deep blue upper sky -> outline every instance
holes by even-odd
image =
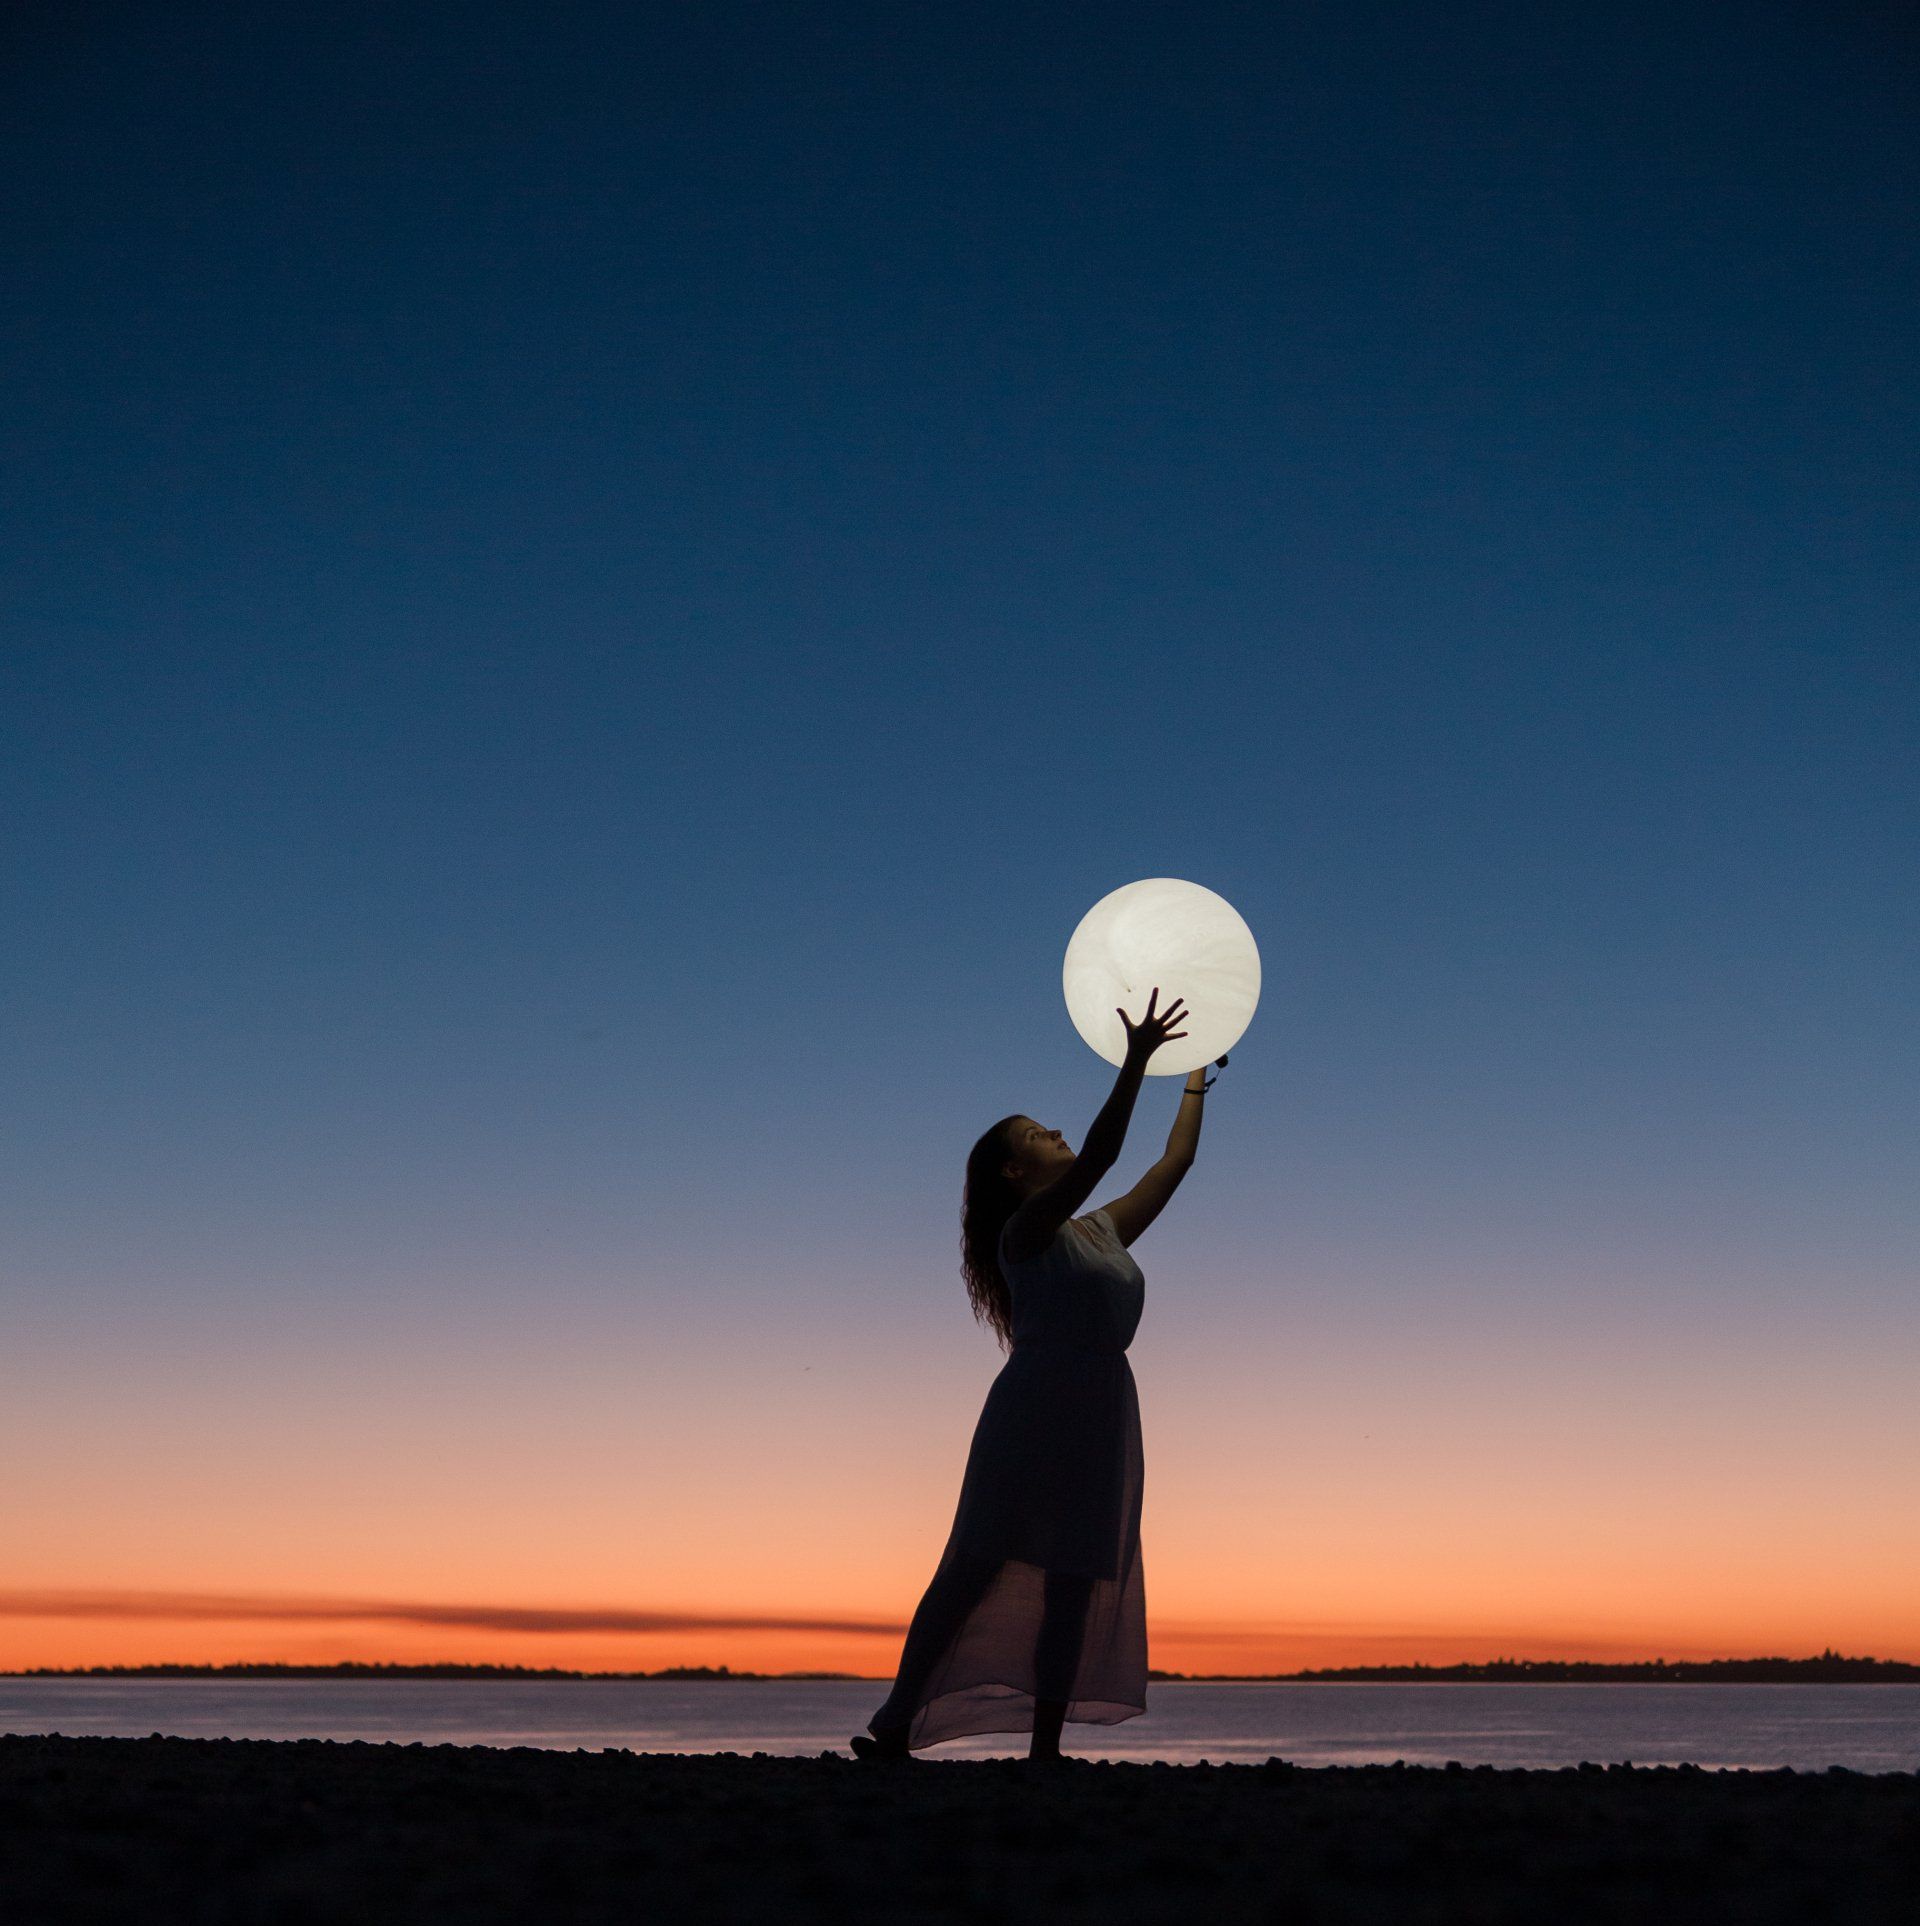
[[[235,1290],[642,1288],[678,1260],[739,1294],[841,1273],[964,1317],[952,1250],[961,1158],[979,1128],[1012,1108],[1082,1131],[1109,1082],[1061,1007],[1058,958],[1081,911],[1134,876],[1189,875],[1233,899],[1263,942],[1266,1000],[1213,1105],[1203,1167],[1164,1246],[1195,1275],[1332,1275],[1403,1292],[1466,1276],[1889,1292],[1911,1264],[1916,1070],[1916,62],[1911,24],[1873,5],[1047,6],[192,5],[33,10],[7,27],[3,794],[9,870],[1,986],[12,1283],[54,1302]],[[1171,1097],[1150,1084],[1129,1163],[1157,1148]]]

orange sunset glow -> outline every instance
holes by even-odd
[[[295,1302],[173,1326],[133,1309],[109,1328],[28,1330],[24,1390],[5,1416],[11,1463],[36,1467],[12,1492],[0,1665],[17,1668],[172,1662],[464,1661],[634,1671],[678,1665],[890,1675],[907,1615],[944,1538],[973,1415],[999,1354],[942,1299],[877,1303],[860,1357],[822,1342],[805,1305],[774,1306],[750,1335],[709,1330],[695,1290],[665,1311],[601,1309],[593,1345],[497,1298],[460,1331],[366,1306],[349,1322]],[[1628,1288],[1545,1305],[1516,1290],[1461,1322],[1382,1316],[1308,1276],[1283,1295],[1233,1297],[1234,1345],[1216,1339],[1226,1300],[1184,1280],[1192,1259],[1170,1238],[1134,1355],[1150,1452],[1143,1539],[1154,1666],[1184,1672],[1267,1672],[1374,1662],[1805,1655],[1825,1649],[1920,1660],[1920,1542],[1911,1528],[1910,1339],[1891,1313],[1881,1332],[1831,1326],[1813,1303],[1773,1292],[1740,1337]],[[84,1381],[99,1389],[86,1425],[72,1423],[65,1388]],[[874,1353],[900,1360],[903,1389],[875,1382]]]

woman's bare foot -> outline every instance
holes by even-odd
[[[848,1741],[857,1759],[869,1760],[908,1760],[912,1756],[903,1736],[876,1737],[868,1734],[856,1734]]]

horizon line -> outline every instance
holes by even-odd
[[[616,1669],[527,1665],[512,1661],[459,1659],[245,1660],[140,1660],[60,1666],[0,1667],[0,1678],[59,1677],[152,1672],[319,1672],[385,1670],[412,1672],[436,1670],[527,1674],[537,1678],[557,1673],[572,1680],[643,1681],[678,1673],[699,1673],[769,1681],[812,1679],[884,1684],[892,1675],[805,1668],[775,1671],[700,1663],[674,1664],[648,1669]],[[1565,1666],[1597,1669],[1708,1668],[1721,1666],[1841,1664],[1920,1668],[1916,1661],[1843,1653],[1831,1648],[1797,1657],[1783,1652],[1743,1656],[1723,1655],[1708,1659],[1526,1657],[1514,1654],[1482,1660],[1376,1660],[1347,1665],[1299,1667],[1290,1672],[1198,1673],[1150,1666],[1149,1678],[1165,1682],[1232,1682],[1308,1678],[1314,1675],[1391,1670],[1447,1671],[1501,1667]]]

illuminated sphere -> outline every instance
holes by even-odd
[[[1259,954],[1249,926],[1223,897],[1195,883],[1173,878],[1148,878],[1120,887],[1098,901],[1083,917],[1068,943],[1063,966],[1063,987],[1068,1010],[1078,1034],[1101,1056],[1117,1066],[1124,1061],[1126,1037],[1117,1008],[1137,1024],[1145,1012],[1149,991],[1160,988],[1157,1012],[1184,998],[1188,1012],[1176,1026],[1187,1034],[1161,1046],[1146,1066],[1148,1075],[1183,1075],[1224,1055],[1243,1036],[1257,1005],[1261,978]]]

